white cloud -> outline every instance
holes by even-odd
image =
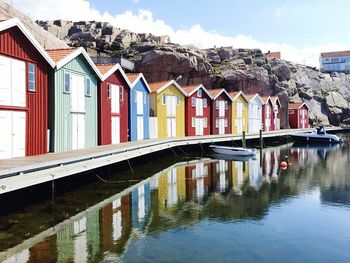
[[[12,0],[13,5],[34,19],[61,19],[77,21],[78,20],[86,20],[107,21],[120,28],[125,28],[138,33],[149,32],[156,35],[169,35],[173,43],[188,44],[192,44],[200,48],[204,48],[226,46],[232,46],[235,48],[260,48],[263,52],[272,51],[281,51],[283,58],[290,61],[319,67],[318,61],[320,52],[342,50],[347,49],[347,45],[340,43],[330,43],[326,45],[314,46],[305,46],[304,48],[298,49],[289,44],[284,43],[264,42],[258,40],[248,35],[225,36],[212,31],[207,31],[197,24],[187,29],[174,29],[162,20],[155,19],[151,11],[145,10],[139,10],[137,14],[129,11],[119,14],[114,15],[107,12],[101,13],[86,0],[36,0],[34,5],[32,0]],[[277,17],[281,15],[281,10],[277,8],[273,11]]]

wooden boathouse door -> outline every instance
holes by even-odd
[[[120,143],[120,115],[119,117],[120,111],[120,87],[116,85],[111,85],[111,136],[112,144],[115,144]]]
[[[72,150],[80,149],[85,148],[85,85],[84,76],[79,75],[71,74],[71,84],[72,82],[71,91],[71,102],[72,134]]]

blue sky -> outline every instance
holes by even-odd
[[[115,1],[104,1],[92,0],[92,4],[102,12],[107,11],[111,13],[122,13],[129,10],[135,13],[140,9],[150,10],[156,19],[161,19],[174,28],[189,28],[194,25],[199,23],[205,30],[218,32],[223,35],[232,36],[239,34],[250,35],[261,41],[271,41],[292,44],[297,47],[302,47],[305,45],[317,45],[333,41],[337,41],[340,38],[350,44],[350,34],[346,34],[348,30],[347,28],[350,23],[350,0],[337,0],[333,1],[325,0],[261,0],[250,1],[224,0],[210,1],[204,0],[198,1],[194,0],[161,1],[163,0]]]
[[[34,5],[32,0],[12,0],[14,6],[29,14],[33,19],[56,19],[60,18],[70,20],[98,20],[109,21],[115,26],[128,29],[137,32],[150,32],[158,35],[169,34],[173,42],[184,44],[192,44],[200,48],[205,48],[215,46],[231,46],[243,48],[260,48],[264,51],[270,50],[274,51],[278,50],[282,52],[282,58],[296,62],[317,66],[320,52],[337,50],[350,49],[350,36],[348,28],[350,24],[350,0],[286,0],[282,1],[272,0],[251,1],[221,0],[212,1],[204,0],[179,0],[175,1],[143,0],[36,0]]]

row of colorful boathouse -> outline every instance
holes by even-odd
[[[246,95],[241,92],[228,92],[224,89],[207,89],[202,85],[181,86],[174,80],[152,83],[148,83],[142,73],[126,74],[119,64],[95,64],[83,48],[72,48],[45,50],[17,18],[0,22],[0,159],[41,154],[49,152],[60,152],[97,146],[153,138],[177,137],[216,134],[239,134],[243,131],[256,134],[261,129],[268,131],[280,129],[280,112],[281,104],[278,97],[262,97],[257,94]],[[305,103],[289,105],[288,110],[291,128],[308,128],[308,108]]]

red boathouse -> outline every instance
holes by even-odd
[[[212,101],[211,110],[212,111],[211,118],[212,118],[211,123],[211,134],[215,135],[230,134],[232,129],[231,128],[232,114],[231,110],[232,104],[232,100],[230,96],[225,89],[210,89],[209,92],[212,97]]]
[[[263,102],[262,112],[263,130],[265,131],[269,131],[273,130],[273,104],[270,96],[262,96],[261,98]]]
[[[290,128],[298,128],[300,129],[309,128],[309,115],[308,110],[309,112],[309,107],[304,103],[289,103],[288,110],[289,122]]]
[[[24,25],[16,18],[11,19],[0,22],[0,128],[0,159],[5,159],[9,158],[43,154],[48,152],[48,70],[54,67],[54,63],[45,51]]]
[[[211,122],[210,118],[211,114],[211,102],[212,98],[210,94],[206,88],[201,84],[182,87],[186,93],[185,108],[185,132],[186,136],[206,135],[210,135],[210,127]]]
[[[115,144],[128,141],[128,122],[129,118],[128,113],[129,94],[131,85],[125,73],[119,64],[99,64],[97,66],[102,76],[102,81],[99,82],[98,95],[98,100],[99,104],[98,109],[98,115],[99,145]]]

